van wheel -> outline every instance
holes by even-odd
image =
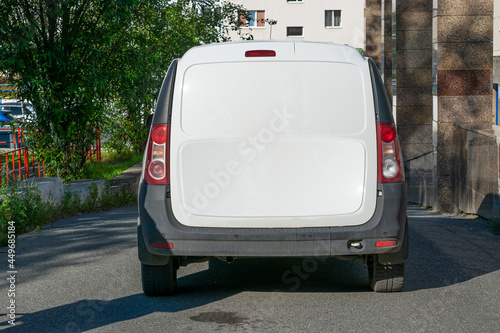
[[[369,282],[371,288],[376,292],[399,292],[402,290],[404,283],[405,268],[405,264],[384,265],[380,263],[377,258],[373,256],[370,263],[368,264]]]
[[[170,259],[168,264],[160,266],[153,266],[142,264],[142,285],[143,291],[146,295],[151,296],[166,296],[174,294],[177,286],[177,268],[174,264],[174,260]]]

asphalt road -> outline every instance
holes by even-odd
[[[405,288],[402,293],[376,294],[367,287],[368,276],[364,265],[339,260],[283,259],[237,260],[229,265],[216,259],[208,263],[193,264],[179,270],[179,294],[172,297],[151,298],[144,296],[141,289],[140,270],[136,248],[136,207],[126,207],[107,212],[93,213],[59,220],[43,228],[41,232],[20,236],[16,245],[14,297],[8,295],[10,286],[6,248],[0,248],[0,305],[6,314],[11,300],[15,300],[15,326],[10,325],[5,314],[0,318],[0,329],[10,332],[395,332],[498,332],[500,328],[500,236],[491,235],[481,220],[438,215],[415,207],[409,209],[411,257],[407,264]]]

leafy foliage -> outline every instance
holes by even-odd
[[[91,143],[95,142],[99,128],[108,128],[115,145],[120,139],[125,145],[140,151],[144,149],[147,132],[143,125],[146,117],[153,109],[159,87],[169,63],[194,45],[228,40],[225,33],[230,29],[239,30],[236,12],[242,9],[226,1],[219,5],[217,0],[179,1],[153,0],[1,0],[0,5],[0,73],[5,73],[9,82],[18,85],[20,99],[31,101],[36,111],[36,120],[26,125],[38,155],[44,155],[48,168],[53,174],[70,179],[82,171]]]
[[[111,154],[109,153],[104,153],[102,161],[98,162],[94,161],[85,165],[82,174],[82,179],[111,179],[117,176],[129,168],[141,162],[144,156],[124,149],[124,151]]]
[[[26,232],[32,230],[38,226],[45,216],[45,209],[42,209],[42,214],[40,214],[40,208],[42,205],[40,194],[36,187],[26,187],[22,192],[15,186],[9,186],[4,181],[1,188],[0,186],[0,236],[0,246],[6,246],[8,222],[11,221],[16,221],[16,232]],[[36,216],[39,217],[31,223],[29,221],[31,216]]]
[[[124,37],[128,42],[119,52],[117,62],[120,64],[113,78],[112,86],[115,96],[120,96],[110,100],[105,124],[104,132],[110,136],[105,146],[120,151],[126,148],[131,148],[138,152],[142,152],[145,147],[148,129],[144,125],[147,116],[153,111],[159,90],[167,68],[173,59],[180,57],[190,48],[197,45],[228,40],[225,33],[230,29],[238,29],[235,14],[239,7],[226,2],[219,6],[213,0],[193,1],[180,0],[165,7],[150,3],[144,5],[141,12],[141,20],[139,24],[127,31]]]

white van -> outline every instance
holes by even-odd
[[[403,286],[405,262],[408,256],[408,238],[406,230],[406,191],[401,153],[387,95],[374,63],[351,47],[330,44],[297,42],[239,42],[207,45],[193,48],[171,64],[163,83],[152,123],[139,190],[139,211],[138,240],[144,292],[148,295],[168,295],[175,291],[177,269],[181,266],[215,257],[223,257],[228,261],[243,257],[335,257],[360,260],[368,266],[371,286],[377,291],[400,291]]]

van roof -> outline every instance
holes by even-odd
[[[216,43],[195,47],[186,52],[180,61],[186,64],[184,65],[200,63],[251,61],[322,61],[351,63],[360,65],[366,61],[357,49],[349,46],[329,43],[307,42],[275,41],[242,41],[240,42]],[[246,57],[245,52],[252,50],[270,50],[275,51],[275,56],[271,57]]]

